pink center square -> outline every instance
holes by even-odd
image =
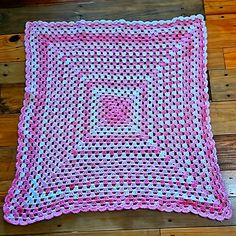
[[[112,126],[129,125],[131,121],[132,107],[132,101],[128,98],[112,95],[104,95],[100,97],[99,105],[99,121],[98,126]]]

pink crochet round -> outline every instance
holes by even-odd
[[[206,68],[207,59],[206,50],[206,29],[202,15],[187,17],[179,17],[172,20],[147,22],[118,20],[114,21],[95,21],[61,22],[27,22],[25,34],[26,60],[26,85],[24,103],[20,116],[16,176],[5,199],[4,210],[4,219],[13,224],[25,225],[64,214],[92,211],[106,211],[141,208],[171,212],[189,212],[213,219],[221,220],[231,218],[232,212],[217,162],[216,151],[210,124]]]

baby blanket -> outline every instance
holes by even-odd
[[[232,212],[217,162],[216,151],[210,124],[206,66],[207,62],[206,45],[206,29],[203,16],[198,15],[187,17],[178,17],[171,20],[146,22],[118,20],[114,21],[106,20],[67,22],[27,22],[25,33],[26,63],[26,84],[24,102],[18,126],[18,146],[15,178],[5,199],[4,210],[4,219],[13,224],[25,225],[64,214],[92,211],[108,211],[127,209],[145,209],[191,213],[217,220],[230,219]]]

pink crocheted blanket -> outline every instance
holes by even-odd
[[[18,135],[17,168],[15,178],[5,199],[4,210],[4,219],[13,224],[25,225],[64,214],[92,211],[107,211],[142,208],[169,212],[173,211],[186,213],[190,212],[212,219],[222,220],[231,218],[232,212],[217,162],[216,151],[210,124],[206,66],[207,61],[206,48],[206,28],[202,15],[188,17],[179,17],[172,20],[147,22],[118,20],[114,21],[95,21],[61,22],[49,23],[40,21],[27,23],[25,34],[26,60],[26,85],[24,102],[20,117]]]

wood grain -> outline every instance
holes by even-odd
[[[17,61],[24,61],[25,59],[24,44],[24,38],[22,34],[9,34],[7,35],[0,35],[0,62]]]
[[[201,1],[191,0],[191,5],[189,2],[181,0],[168,1],[162,0],[154,1],[156,0],[142,1],[132,1],[120,0],[118,5],[115,1],[94,1],[94,3],[86,4],[80,9],[80,13],[84,19],[91,19],[91,20],[104,18],[107,19],[116,19],[123,18],[129,20],[133,20],[137,19],[144,20],[171,19],[170,18],[182,15],[189,15],[201,13],[203,14],[203,6]]]
[[[9,114],[19,113],[21,108],[23,104],[24,89],[25,85],[23,84],[14,84],[12,85],[2,85],[0,88],[0,114],[3,113],[11,113]]]
[[[119,19],[123,18],[129,20],[146,20],[169,19],[181,15],[189,15],[203,13],[203,5],[202,1],[196,0],[192,0],[190,5],[189,1],[181,0],[173,0],[169,2],[165,0],[134,0],[128,1],[124,0],[120,0],[118,5],[116,1],[94,0],[92,1],[88,0],[88,1],[72,3],[33,6],[29,6],[14,8],[0,8],[0,33],[4,34],[24,32],[24,26],[26,21],[40,20],[53,21],[76,21],[82,19],[87,19],[91,20],[96,19]]]
[[[209,75],[211,91],[212,101],[225,101],[236,100],[236,69],[231,69],[227,70],[209,70]]]
[[[206,22],[208,34],[208,46],[209,50],[216,49],[222,49],[226,47],[236,47],[236,15],[234,14],[223,14],[221,15],[207,15],[206,18]]]
[[[212,102],[211,105],[210,109],[210,113],[212,128],[214,135],[229,134],[236,134],[236,127],[235,122],[236,124],[236,102],[234,101],[229,101],[225,102]]]
[[[225,64],[226,69],[231,69],[236,68],[236,47],[232,47],[234,48],[224,48],[223,50],[224,54]]]
[[[16,153],[16,148],[14,147],[1,147],[0,150],[0,181],[5,181],[9,180],[12,181],[14,177],[15,173],[16,157],[15,159]]]
[[[224,171],[220,172],[222,173],[222,175],[227,191],[228,195],[232,197],[236,197],[236,170],[231,170],[233,171]]]
[[[225,69],[223,49],[219,48],[215,49],[213,48],[209,49],[208,47],[208,61],[207,65],[209,70],[216,69]]]
[[[81,3],[86,2],[86,0],[10,0],[12,1],[6,0],[1,0],[0,4],[0,8],[8,8],[23,7],[27,6],[42,5],[46,5],[62,3],[76,2],[80,2]]]
[[[5,146],[16,146],[17,142],[17,131],[18,119],[19,115],[17,114],[15,114],[10,115],[0,115],[0,147]]]
[[[221,170],[236,170],[236,136],[234,135],[217,135],[213,137],[215,138],[217,152],[218,158],[218,160]]]
[[[72,231],[64,232],[48,233],[41,235],[43,234],[31,234],[29,235],[38,236],[91,236],[89,235],[94,236],[160,236],[160,234],[159,229],[142,230],[142,229],[140,230],[105,230],[101,231],[85,232]]]
[[[229,236],[235,236],[236,234],[236,226],[231,226],[233,227],[206,227],[188,228],[181,228],[165,229],[161,229],[161,236],[224,236],[222,235]]]
[[[25,66],[24,62],[3,62],[5,63],[0,63],[0,85],[3,84],[9,84],[20,83],[24,83],[25,79]],[[1,51],[1,47],[0,49]]]
[[[206,14],[208,15],[213,14],[213,15],[220,14],[224,14],[235,13],[236,11],[236,2],[232,0],[204,0],[205,15]]]
[[[69,236],[67,235],[76,236],[116,236],[160,236],[160,230],[158,229],[153,229],[145,230],[139,229],[141,230],[124,230],[104,231],[83,232],[61,232],[63,233],[56,232],[58,233],[43,234],[43,236]],[[42,236],[42,234],[32,234],[35,236]]]
[[[4,181],[0,181],[0,207],[4,206],[3,205],[4,199],[9,188],[10,188],[12,180],[6,180]]]
[[[35,6],[31,6],[12,8],[0,8],[0,34],[19,33],[24,33],[25,23],[28,21],[42,20],[47,21],[76,21],[81,19],[81,16],[79,12],[80,7],[81,3],[70,3],[64,4]]]

